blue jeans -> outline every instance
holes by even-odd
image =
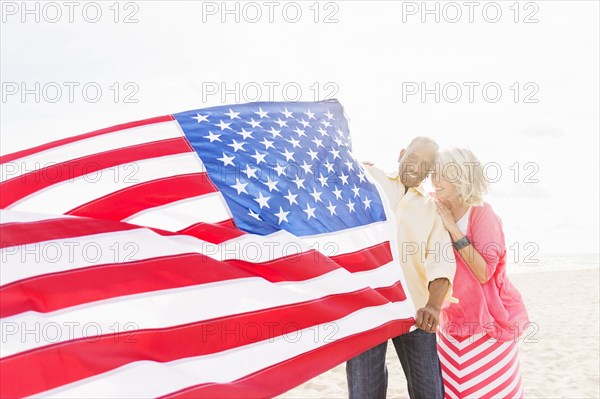
[[[411,399],[443,399],[444,391],[440,364],[437,351],[436,335],[418,329],[412,332],[393,338],[393,342],[407,380],[408,392]],[[373,399],[386,398],[388,374],[385,364],[385,358],[387,347],[387,341],[377,346],[372,348],[349,360],[346,365],[349,399]]]

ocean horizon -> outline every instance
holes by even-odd
[[[544,272],[578,270],[593,270],[600,269],[600,253],[574,253],[570,254],[558,254],[536,255],[527,260],[521,260],[515,263],[513,259],[508,259],[507,270],[509,274],[523,273]]]

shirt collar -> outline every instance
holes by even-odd
[[[393,180],[396,180],[399,185],[404,189],[405,188],[401,181],[400,180],[398,171],[395,171],[386,173],[387,177]],[[418,187],[409,188],[409,190],[412,189],[420,194],[426,197],[426,193],[422,184],[421,183]]]

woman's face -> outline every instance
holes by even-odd
[[[431,177],[432,183],[435,189],[435,198],[439,200],[444,200],[452,202],[459,200],[459,195],[455,185],[452,181],[452,179],[447,176],[448,174],[443,172],[439,167],[436,167]]]

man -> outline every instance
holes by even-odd
[[[408,288],[416,309],[416,330],[392,339],[407,380],[410,399],[442,399],[444,395],[440,364],[437,352],[435,331],[439,323],[439,314],[444,299],[451,299],[451,286],[456,267],[449,236],[436,210],[434,201],[426,195],[421,184],[433,168],[438,147],[432,139],[425,137],[415,137],[407,148],[400,151],[398,172],[387,174],[367,162],[367,169],[383,188],[397,219],[399,256]],[[387,389],[387,370],[385,366],[387,341],[347,361],[346,369],[350,399],[385,398]]]

